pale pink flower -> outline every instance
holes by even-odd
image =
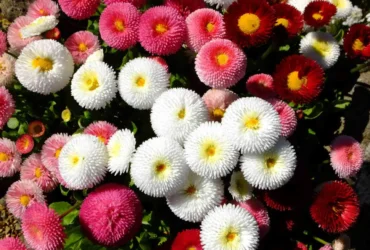
[[[6,86],[13,82],[14,77],[15,65],[15,58],[5,53],[1,56],[0,57],[0,86]]]
[[[210,114],[210,118],[214,121],[221,121],[225,112],[225,111],[230,104],[239,98],[239,96],[233,92],[229,90],[225,89],[209,89],[202,97],[202,98],[206,105]]]
[[[65,42],[65,45],[72,55],[73,59],[76,64],[81,64],[85,63],[86,59],[96,51],[100,49],[99,41],[97,36],[96,36],[92,33],[88,31],[78,31],[70,36]]]
[[[31,4],[29,5],[27,14],[26,15],[35,19],[42,16],[47,16],[51,15],[56,16],[58,17],[59,13],[59,8],[57,4],[54,1],[50,0],[36,0]]]
[[[267,100],[269,103],[273,105],[274,109],[278,112],[280,120],[281,126],[281,135],[284,137],[288,137],[293,134],[296,128],[297,124],[297,119],[295,111],[288,104],[283,101],[278,99],[273,98]]]
[[[0,141],[0,177],[10,177],[14,175],[16,173],[20,171],[21,163],[21,157],[19,153],[17,152],[15,143],[12,141],[6,138],[1,138]]]

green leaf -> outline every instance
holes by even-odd
[[[162,236],[163,237],[159,237],[159,241],[160,240],[158,244],[158,246],[159,246],[165,243],[165,241],[166,243],[168,239],[167,238]]]
[[[67,196],[69,192],[69,190],[64,188],[61,184],[60,187],[59,185],[61,193],[63,196]]]
[[[13,117],[12,117],[8,120],[7,124],[8,128],[13,129],[15,129],[19,126],[19,122],[17,118]]]
[[[55,210],[56,213],[60,215],[62,214],[72,207],[72,205],[67,202],[61,201],[63,202],[55,202],[50,204],[49,207],[50,208],[54,210]]]
[[[84,238],[81,242],[81,248],[79,249],[84,250],[84,249],[93,250],[105,250],[108,249],[102,246],[100,246],[91,242],[91,241],[86,238]]]
[[[345,109],[349,106],[351,102],[347,100],[338,100],[334,102],[334,107],[338,109]]]
[[[80,244],[82,243],[80,242],[83,238],[84,237],[81,231],[80,226],[75,226],[66,231],[67,237],[66,241],[64,247],[65,245],[64,249],[77,249],[73,247],[75,246],[73,245]]]
[[[290,50],[290,46],[288,43],[287,45],[281,46],[279,47],[279,51],[289,51]]]
[[[84,196],[82,192],[80,191],[74,191],[73,193],[73,197],[74,197],[76,201],[82,201],[84,200]]]
[[[334,38],[339,42],[343,39],[344,35],[345,34],[343,29],[339,30],[337,34],[336,34]]]
[[[18,135],[21,135],[26,134],[27,128],[28,130],[28,125],[25,123],[23,123],[19,126],[18,131]]]
[[[62,225],[66,226],[68,225],[72,225],[75,221],[76,219],[79,215],[79,210],[75,210],[71,212],[67,215],[63,217],[62,221]]]
[[[310,108],[304,109],[303,112],[305,115],[305,119],[312,120],[310,119],[315,119],[321,115],[323,113],[324,109],[324,105],[320,102],[319,101],[316,105]]]
[[[308,133],[312,135],[316,135],[316,132],[310,128],[308,129]]]
[[[131,121],[132,127],[132,133],[135,135],[137,133],[138,129],[135,123]]]
[[[145,215],[142,220],[142,224],[147,225],[152,225],[150,224],[152,217],[152,210],[150,213]]]
[[[151,250],[151,249],[150,245],[141,243],[140,242],[139,246],[141,250]]]
[[[90,111],[84,111],[84,117],[87,119],[91,119],[91,115]]]

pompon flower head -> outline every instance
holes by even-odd
[[[118,130],[117,127],[112,124],[105,121],[98,121],[92,123],[84,129],[84,134],[89,134],[95,136],[102,142],[106,145],[108,144],[108,142],[114,133]]]
[[[224,189],[223,184],[221,179],[215,179],[213,180],[202,177],[194,173],[190,172],[190,173],[184,185],[175,193],[171,195],[166,197],[168,206],[175,215],[181,219],[185,221],[192,222],[201,222],[209,211],[215,207],[221,204],[224,194]]]
[[[253,95],[260,98],[265,99],[275,97],[276,95],[275,90],[274,92],[273,80],[272,76],[267,74],[255,74],[248,78],[246,85],[247,90]]]
[[[103,1],[106,5],[110,5],[116,3],[129,3],[133,5],[137,8],[141,8],[142,6],[146,4],[146,0],[103,0]]]
[[[46,39],[33,42],[25,47],[15,63],[15,73],[20,83],[27,89],[32,92],[46,95],[57,92],[64,88],[69,82],[72,76],[74,69],[73,59],[69,51],[61,44],[53,40]]]
[[[189,172],[189,169],[185,162],[183,149],[177,142],[171,139],[163,137],[155,137],[144,142],[139,146],[135,154],[133,155],[131,167],[131,176],[136,186],[144,193],[150,196],[157,197],[162,197],[170,195],[174,193],[182,187],[186,180]]]
[[[232,103],[226,110],[222,123],[227,134],[227,136],[237,149],[241,150],[243,154],[244,152],[252,153],[261,153],[266,151],[273,147],[277,141],[281,132],[281,128],[279,116],[271,104],[259,98],[253,97],[248,97],[244,98],[241,98]]]
[[[166,60],[161,57],[157,56],[151,56],[150,58],[156,61],[164,67],[169,74],[169,67],[166,61]]]
[[[7,237],[0,240],[0,249],[5,250],[27,250],[27,249],[23,242],[18,238],[11,237]]]
[[[17,152],[15,143],[12,141],[6,138],[1,138],[0,141],[0,177],[10,177],[20,170],[21,164],[21,157],[19,153]]]
[[[199,9],[207,7],[203,0],[165,0],[164,3],[165,6],[171,7],[175,9],[179,12],[180,12],[183,17],[186,18],[192,13]]]
[[[107,146],[109,156],[108,169],[109,172],[115,175],[119,175],[128,172],[129,165],[132,156],[135,150],[136,142],[134,135],[131,131],[127,129],[123,129],[116,132],[111,137]]]
[[[320,94],[324,80],[324,70],[313,60],[300,55],[292,55],[283,59],[276,67],[274,75],[274,86],[275,90],[280,97],[285,100],[297,103],[309,103]]]
[[[0,128],[1,130],[8,121],[10,117],[14,114],[15,110],[15,104],[14,100],[12,96],[9,92],[4,86],[0,86]]]
[[[357,58],[366,59],[370,58],[370,26],[368,26],[364,24],[355,24],[350,27],[350,28],[344,37],[344,43],[343,47],[346,53],[347,57],[352,58]]]
[[[361,167],[363,163],[363,152],[360,143],[356,141],[353,137],[343,135],[338,137],[332,142],[331,147],[330,158],[332,166],[337,175],[341,178],[346,178],[351,177],[357,174]]]
[[[288,4],[294,7],[302,13],[303,13],[308,4],[314,0],[288,0],[287,3]]]
[[[34,182],[30,180],[20,180],[13,183],[9,188],[6,194],[5,199],[7,206],[8,210],[17,218],[21,218],[28,207],[34,203],[44,203],[45,201],[41,188]]]
[[[327,69],[333,66],[337,61],[340,55],[340,48],[338,43],[332,35],[328,33],[324,32],[310,32],[301,39],[300,46],[300,52],[306,57],[316,61],[323,69]]]
[[[229,139],[222,126],[221,123],[213,122],[207,122],[202,124],[192,132],[188,136],[185,142],[185,159],[192,171],[205,178],[214,179],[225,176],[229,173],[236,167],[239,157],[239,153],[232,143]]]
[[[234,171],[231,176],[230,185],[228,189],[233,199],[238,202],[243,202],[252,198],[253,194],[253,187],[245,180],[243,175],[241,171]]]
[[[217,8],[221,8],[222,7],[223,9],[227,9],[232,3],[236,2],[236,0],[205,0],[205,2],[211,5],[216,5]]]
[[[338,19],[344,19],[349,16],[352,10],[353,6],[351,1],[349,0],[329,0],[332,4],[336,6],[337,10],[335,17]]]
[[[96,11],[100,3],[100,0],[81,0],[77,1],[73,0],[58,0],[58,2],[63,12],[69,17],[73,19],[81,20],[86,19],[92,16]]]
[[[286,103],[285,102],[278,99],[273,98],[266,100],[271,104],[272,104],[274,108],[278,113],[280,118],[281,128],[281,136],[286,137],[290,137],[288,136],[292,135],[296,128],[297,124],[297,119],[296,114],[293,108],[292,108]]]
[[[296,154],[292,145],[285,139],[281,137],[273,148],[261,154],[249,153],[244,154],[241,158],[241,169],[246,180],[254,187],[265,190],[274,190],[286,184],[293,176],[296,166]]]
[[[200,239],[200,230],[198,229],[189,229],[178,233],[175,238],[172,244],[171,249],[172,250],[203,250]]]
[[[310,208],[311,217],[322,229],[330,233],[339,233],[345,231],[351,227],[356,221],[360,211],[357,195],[350,185],[346,183],[338,181],[333,181],[324,183],[314,200]]]
[[[27,134],[24,134],[19,137],[18,138],[16,142],[16,147],[18,152],[22,154],[27,154],[31,152],[33,150],[34,146],[34,142],[33,137]]]
[[[142,58],[136,58],[128,62],[121,70],[119,74],[118,84],[119,86],[119,92],[123,100],[133,108],[143,110],[150,109],[153,105],[155,101],[162,93],[166,91],[169,86],[169,76],[170,76],[163,66],[153,59],[141,57]]]
[[[48,15],[50,16],[42,16],[37,18],[29,24],[25,26],[20,29],[20,33],[23,38],[27,38],[40,35],[43,33],[56,27],[58,23],[58,19],[54,16],[52,15]]]
[[[140,16],[140,12],[132,4],[126,3],[114,3],[107,6],[103,12],[100,17],[99,24],[99,29],[102,39],[111,47],[121,50],[125,50],[135,45],[138,41],[138,37]]]
[[[77,64],[81,64],[85,63],[86,59],[96,51],[100,48],[98,37],[96,36],[92,33],[88,31],[78,31],[70,36],[65,42],[65,46],[70,52],[72,56],[75,63]]]
[[[5,53],[1,56],[0,57],[0,86],[7,86],[11,84],[14,78],[15,58]]]
[[[25,212],[22,221],[22,230],[27,243],[35,250],[56,249],[62,249],[66,238],[66,235],[63,228],[61,219],[57,213],[52,209],[47,207],[46,204],[33,203]]]
[[[251,214],[241,207],[230,204],[217,207],[207,214],[207,215],[201,224],[201,240],[204,250],[213,250],[236,249],[245,249],[252,250],[257,249],[259,240],[259,235],[257,222]]]
[[[162,136],[172,138],[182,144],[191,132],[195,129],[202,123],[208,120],[208,111],[206,105],[198,94],[191,90],[183,88],[173,88],[163,93],[155,102],[151,111],[151,124],[153,129],[157,136],[161,137]]]
[[[325,0],[316,0],[311,2],[307,5],[307,6],[304,11],[304,20],[307,25],[317,28],[319,28],[325,25],[329,24],[329,23],[334,15],[336,14],[337,10],[336,6],[329,2]]]
[[[57,4],[54,1],[50,0],[36,0],[31,4],[29,5],[28,10],[26,15],[33,18],[37,18],[43,16],[48,16],[52,15],[58,17],[59,13],[59,8]]]
[[[330,244],[327,244],[325,245],[318,250],[334,250]]]
[[[5,52],[7,49],[7,38],[6,33],[5,33],[2,31],[0,31],[0,56],[2,56]]]
[[[74,75],[72,81],[71,85],[72,95],[79,105],[87,109],[94,110],[102,109],[115,98],[117,90],[117,83],[115,73],[113,69],[107,64],[103,62],[99,61],[93,61],[95,62],[90,62],[81,66]]]
[[[264,0],[250,0],[244,1],[235,2],[227,9],[227,13],[224,14],[224,19],[226,27],[227,35],[231,40],[243,47],[251,47],[260,46],[267,42],[267,40],[271,37],[273,28],[276,20],[273,8]]]
[[[44,135],[46,130],[44,123],[40,121],[36,120],[31,122],[28,125],[27,131],[29,135],[30,135],[34,138],[38,138]]]
[[[226,39],[214,39],[203,46],[200,50],[195,59],[195,69],[198,76],[201,81],[208,86],[215,88],[227,88],[234,85],[245,76],[247,64],[247,58],[243,51],[234,43]]]
[[[96,137],[91,135],[83,134],[75,136],[65,144],[60,153],[59,160],[59,168],[61,176],[65,181],[69,188],[73,190],[80,190],[88,188],[91,188],[103,180],[106,173],[108,162],[108,152],[106,146]]]
[[[186,25],[185,20],[177,10],[173,8],[165,6],[158,6],[156,7],[152,7],[143,13],[140,19],[139,30],[139,40],[144,49],[153,54],[162,55],[168,55],[176,53],[181,47],[186,37]]]
[[[209,89],[202,97],[202,98],[204,102],[208,109],[210,116],[211,120],[216,121],[221,121],[224,115],[225,111],[230,104],[239,98],[239,96],[235,93],[229,90],[225,89]]]
[[[104,53],[103,49],[100,49],[96,51],[95,52],[88,56],[85,62],[85,63],[97,61],[103,61],[104,59]]]
[[[286,4],[282,3],[280,4],[276,4],[272,6],[275,11],[276,19],[275,27],[274,29],[275,33],[275,37],[278,41],[295,37],[298,33],[302,31],[304,23],[302,13],[293,6]]]
[[[86,234],[89,239],[98,244],[111,247],[123,245],[133,238],[140,228],[142,220],[142,207],[140,201],[134,191],[127,187],[119,184],[109,183],[96,188],[93,192],[91,192],[83,202],[81,206],[79,218],[82,229]]]

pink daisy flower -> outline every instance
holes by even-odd
[[[278,113],[280,118],[281,128],[281,135],[284,137],[288,137],[293,134],[296,128],[297,124],[297,119],[295,111],[286,103],[284,101],[277,99],[274,98],[266,100],[271,104],[272,104],[274,108]]]
[[[327,244],[325,245],[318,250],[333,250],[332,246],[329,244]]]
[[[234,43],[226,39],[214,39],[203,46],[197,55],[195,61],[195,69],[198,76],[201,81],[208,86],[215,88],[227,88],[234,85],[245,76],[247,64],[247,58],[241,49]]]
[[[5,53],[1,56],[0,57],[0,86],[6,86],[10,84],[13,80],[14,76],[15,64],[15,58]]]
[[[146,4],[146,0],[104,0],[104,2],[106,5],[110,5],[114,3],[129,3],[133,5],[138,8],[140,8],[144,5]]]
[[[83,133],[93,135],[99,138],[99,140],[103,142],[106,146],[107,145],[110,138],[118,129],[113,125],[105,121],[96,121],[98,122],[94,122],[87,127],[85,129]]]
[[[119,184],[109,183],[99,187],[89,194],[82,204],[79,217],[81,226],[88,238],[94,242],[104,246],[118,246],[124,244],[134,237],[141,225],[142,217],[142,207],[140,202],[134,191],[125,186]]]
[[[9,237],[7,237],[0,240],[0,249],[5,250],[27,250],[27,249],[23,243],[19,238]]]
[[[102,39],[111,47],[121,50],[125,50],[133,46],[137,43],[138,39],[138,30],[140,18],[140,13],[136,7],[131,4],[127,3],[115,3],[110,5],[105,9],[101,15],[99,22],[99,29]]]
[[[149,57],[151,58],[158,62],[159,63],[165,68],[167,72],[169,72],[169,68],[167,62],[162,57],[156,56],[151,56],[153,57]]]
[[[357,174],[361,167],[363,163],[363,152],[361,148],[360,143],[358,142],[352,137],[344,135],[340,135],[334,140],[331,145],[331,150],[330,154],[331,164],[334,170],[340,178],[345,178],[353,176]]]
[[[33,203],[25,212],[22,221],[22,230],[25,238],[27,242],[33,249],[38,250],[53,250],[62,249],[65,241],[66,236],[62,225],[61,220],[57,213],[52,209],[48,208],[45,204]]]
[[[1,56],[6,52],[7,48],[7,42],[6,33],[4,33],[4,32],[0,30],[0,56]]]
[[[63,12],[68,16],[74,19],[81,20],[86,19],[92,16],[96,11],[100,3],[100,0],[58,0],[58,2]]]
[[[31,152],[33,150],[34,146],[34,142],[33,137],[27,134],[23,134],[17,139],[16,144],[17,151],[22,154],[27,154]]]
[[[168,55],[176,53],[181,47],[186,37],[186,24],[184,19],[179,12],[174,9],[170,7],[164,6],[156,6],[158,7],[153,7],[148,10],[142,15],[140,19],[139,30],[139,40],[144,49],[153,54],[162,55]]]
[[[216,121],[221,121],[225,112],[225,111],[230,104],[239,98],[239,96],[233,92],[229,90],[225,89],[209,89],[202,97],[202,98],[206,105],[210,114],[210,116],[211,120]]]
[[[20,170],[21,162],[21,157],[19,153],[17,152],[15,143],[12,141],[6,138],[1,138],[0,141],[0,177],[10,177]]]
[[[20,180],[13,183],[9,188],[6,194],[5,199],[7,206],[8,210],[17,218],[21,218],[28,207],[34,203],[46,203],[43,195],[42,190],[36,183],[30,180]]]
[[[1,86],[0,89],[0,128],[1,130],[8,121],[10,117],[14,114],[15,110],[15,103],[12,96],[7,89],[3,86]]]
[[[188,37],[187,38],[187,43],[190,49],[195,50],[193,51],[198,52],[202,46],[213,39],[220,38],[224,38],[226,33],[225,32],[225,27],[222,14],[212,9],[204,8],[195,11],[189,15],[186,19]]]
[[[252,76],[247,80],[246,87],[248,91],[249,92],[253,95],[260,98],[265,99],[276,97],[276,94],[274,90],[273,82],[273,78],[271,75],[265,74],[257,74]]]
[[[175,9],[179,12],[181,13],[181,14],[184,18],[188,17],[191,13],[197,10],[202,8],[206,8],[206,5],[204,1],[202,0],[165,0],[164,3],[165,6],[171,7]]]
[[[80,31],[73,34],[65,41],[65,45],[72,55],[73,59],[76,64],[81,64],[85,63],[86,59],[92,54],[96,51],[100,49],[99,41],[97,36],[96,36],[92,33],[88,31]]]
[[[59,15],[59,8],[57,4],[54,1],[50,0],[36,0],[31,4],[29,5],[27,14],[26,15],[35,19],[42,16],[46,16],[50,15],[57,16]]]

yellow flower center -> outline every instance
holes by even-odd
[[[80,52],[85,52],[88,48],[86,44],[84,43],[80,43],[79,46],[79,48],[78,48]]]
[[[146,80],[144,78],[140,77],[138,77],[136,81],[136,85],[139,87],[144,87],[146,82]]]
[[[217,62],[219,66],[224,66],[228,63],[229,59],[229,56],[225,53],[220,53],[222,54],[218,54],[216,57]]]
[[[364,45],[362,41],[360,39],[356,39],[353,44],[352,47],[353,50],[356,51],[362,51],[364,49]]]
[[[3,65],[0,61],[0,72],[4,70],[5,71],[6,67],[5,69],[4,63]]]
[[[32,66],[35,70],[37,67],[39,70],[43,72],[47,72],[53,69],[53,61],[51,59],[47,58],[44,58],[38,57],[33,60],[32,61]]]
[[[61,115],[64,122],[66,122],[70,121],[71,117],[71,113],[69,109],[67,108],[64,110],[63,110]]]
[[[89,91],[93,91],[97,89],[100,86],[99,83],[96,73],[88,72],[83,76],[82,82],[84,83],[82,85],[85,90]]]
[[[345,0],[333,0],[332,3],[333,4],[339,9],[344,8],[345,8],[347,4]]]
[[[276,164],[276,162],[277,162],[275,158],[269,157],[265,162],[267,168],[269,169],[273,168]]]
[[[192,185],[188,187],[185,192],[187,193],[185,194],[191,195],[195,194],[196,190],[197,191],[194,185]]]
[[[275,26],[277,26],[281,25],[286,28],[288,28],[289,24],[289,20],[284,18],[278,18],[276,21]]]
[[[107,140],[106,139],[104,136],[99,135],[98,138],[99,140],[105,144]]]
[[[4,152],[0,152],[0,160],[1,162],[5,162],[9,160],[9,156],[5,153]]]
[[[121,32],[124,31],[125,27],[123,21],[121,20],[116,20],[114,23],[114,25],[117,31]]]
[[[169,164],[161,159],[154,164],[154,168],[155,174],[159,179],[165,179],[168,174],[169,174],[170,168]]]
[[[258,130],[260,126],[260,121],[258,117],[256,116],[250,116],[245,119],[245,123],[244,124],[247,129],[256,130]]]
[[[42,171],[40,167],[38,167],[35,169],[35,173],[34,174],[36,178],[40,178],[42,175]]]
[[[185,115],[186,115],[186,111],[184,107],[183,109],[181,109],[178,113],[178,118],[180,119],[184,119]]]
[[[75,155],[73,156],[71,156],[70,159],[72,166],[74,167],[78,165],[80,161],[81,160],[79,156]]]
[[[324,57],[328,55],[330,51],[330,44],[329,46],[328,42],[324,41],[315,41],[312,46],[316,52],[320,54],[320,55]]]
[[[237,238],[238,234],[234,232],[229,232],[226,236],[226,240],[228,243],[232,242]]]
[[[60,154],[62,148],[60,148],[56,150],[54,154],[55,158],[59,158]]]
[[[239,194],[244,195],[248,193],[248,186],[245,180],[239,179],[241,180],[237,180],[236,183],[236,188]]]
[[[40,9],[39,12],[42,16],[43,15],[45,14],[45,10],[44,9]]]
[[[121,148],[120,143],[116,142],[118,143],[115,143],[111,150],[111,151],[110,155],[114,157],[117,157],[119,154]]]
[[[20,201],[21,205],[25,206],[24,207],[28,206],[28,205],[30,201],[30,197],[27,195],[23,195],[20,197]]]
[[[215,108],[212,112],[212,115],[215,120],[219,121],[223,118],[225,111],[219,108]]]
[[[255,32],[259,29],[260,25],[260,19],[257,15],[249,13],[246,13],[239,18],[238,22],[238,26],[239,28],[244,34],[249,35],[253,34]]]
[[[211,157],[215,155],[216,153],[216,149],[215,145],[212,144],[210,145],[207,147],[206,146],[205,152],[208,157]]]
[[[307,77],[305,77],[299,78],[299,72],[297,71],[293,71],[295,72],[291,72],[288,76],[288,88],[293,91],[295,91],[300,90],[302,86],[307,84]]]
[[[206,28],[208,32],[213,32],[215,28],[215,25],[213,23],[209,22],[208,24],[207,22]]]
[[[321,11],[317,13],[315,13],[311,16],[316,20],[323,20],[324,17],[321,13]]]
[[[198,249],[194,246],[191,246],[186,249],[188,250],[196,250]]]
[[[156,32],[160,34],[162,34],[168,31],[168,29],[167,25],[163,24],[159,23],[161,24],[157,24],[155,27]]]

